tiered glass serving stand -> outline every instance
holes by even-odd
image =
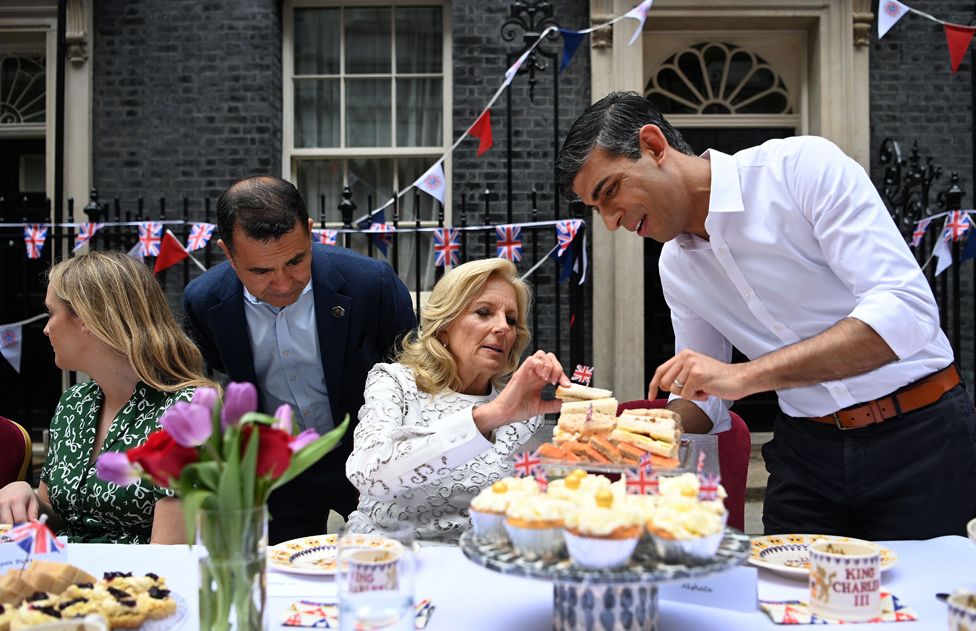
[[[658,621],[658,584],[705,576],[729,569],[746,561],[750,551],[750,538],[733,528],[726,528],[720,547],[712,559],[695,565],[666,564],[657,559],[652,545],[646,541],[640,541],[629,564],[620,568],[605,570],[590,570],[575,566],[565,553],[561,558],[547,561],[525,559],[507,542],[491,542],[476,538],[471,530],[464,532],[459,539],[460,548],[469,560],[486,568],[505,574],[553,581],[554,612],[553,631],[571,631],[597,629],[601,631],[655,631],[660,629]]]

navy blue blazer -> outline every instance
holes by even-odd
[[[353,434],[363,402],[366,376],[375,363],[389,360],[398,339],[416,326],[416,319],[407,289],[388,264],[339,247],[312,244],[312,281],[319,346],[333,419],[338,424],[349,413],[351,424],[340,445],[309,470],[274,493],[269,504],[274,520],[269,524],[272,543],[324,532],[325,516],[330,506],[345,516],[356,508],[356,492],[345,477],[345,462],[352,448]],[[231,381],[257,382],[244,307],[243,285],[227,261],[212,268],[189,284],[184,291],[185,328],[200,349],[209,368],[226,373]]]

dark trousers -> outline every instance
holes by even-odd
[[[346,477],[345,464],[349,451],[348,446],[340,445],[335,451],[331,452],[296,478],[272,492],[268,502],[269,522],[269,541],[271,545],[302,537],[319,535],[325,533],[328,514],[331,509],[346,517],[357,507],[358,493]]]
[[[763,523],[766,534],[808,533],[841,535],[871,540],[915,540],[947,535],[964,535],[967,522],[976,516],[976,418],[972,399],[961,384],[930,406],[860,429],[841,431],[836,427],[781,414],[776,418],[774,437],[762,450],[769,476],[764,505]]]

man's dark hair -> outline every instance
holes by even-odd
[[[231,250],[234,228],[238,227],[251,239],[263,242],[277,239],[295,229],[297,221],[301,229],[307,231],[308,215],[304,199],[295,186],[289,182],[273,176],[262,175],[248,177],[237,181],[221,194],[217,202],[217,228],[220,237]]]
[[[594,148],[599,147],[614,156],[625,156],[635,161],[640,158],[639,131],[642,126],[652,124],[658,126],[671,147],[682,153],[696,155],[681,135],[646,98],[636,92],[612,92],[586,109],[573,124],[557,156],[555,168],[557,189],[569,200],[578,198],[572,191],[573,181],[588,160]]]

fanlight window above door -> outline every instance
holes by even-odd
[[[0,126],[22,126],[44,124],[46,116],[46,103],[45,64],[44,57],[19,55],[0,55]]]
[[[660,66],[645,86],[645,96],[664,114],[717,115],[794,115],[789,92],[783,80],[764,59],[742,47],[727,43],[707,42],[689,46],[667,58]]]

